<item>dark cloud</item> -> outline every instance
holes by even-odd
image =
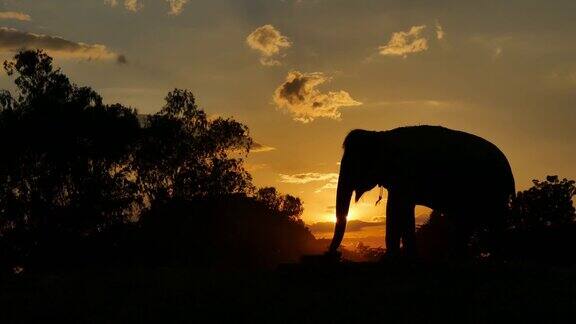
[[[117,56],[117,63],[120,64],[127,64],[128,62],[126,57],[124,56],[126,55],[121,54]]]
[[[37,48],[44,49],[52,55],[56,57],[95,60],[119,60],[119,55],[109,50],[106,46],[98,44],[89,44],[71,41],[55,36],[43,35],[20,31],[12,28],[0,27],[0,51],[8,52],[12,52],[24,49],[35,49]]]

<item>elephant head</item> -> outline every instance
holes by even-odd
[[[343,238],[346,226],[346,221],[349,210],[352,193],[355,192],[355,201],[357,202],[364,193],[370,190],[379,184],[379,176],[378,171],[383,165],[381,158],[381,146],[378,142],[379,140],[377,132],[361,130],[353,130],[346,138],[343,145],[344,151],[340,166],[340,170],[337,188],[336,207],[336,222],[334,236],[330,246],[329,253],[335,253],[339,246]],[[380,150],[375,150],[376,145]]]

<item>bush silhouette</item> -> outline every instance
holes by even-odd
[[[507,235],[502,243],[508,258],[530,260],[540,262],[559,264],[573,264],[576,260],[576,254],[572,248],[576,243],[576,214],[573,202],[573,198],[576,193],[575,181],[566,179],[560,180],[558,176],[547,176],[545,181],[533,180],[533,187],[518,193],[511,203],[511,215],[509,221],[509,227]]]
[[[558,176],[547,176],[545,181],[533,180],[533,187],[525,191],[519,192],[513,200],[511,205],[512,209],[510,224],[514,229],[525,230],[546,227],[554,227],[572,224],[576,221],[576,213],[572,199],[576,192],[575,181],[565,179],[559,180]]]

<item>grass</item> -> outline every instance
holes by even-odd
[[[464,264],[459,265],[375,264],[350,263],[337,266],[313,266],[291,265],[268,271],[221,271],[180,268],[164,268],[64,271],[56,273],[10,275],[3,277],[0,293],[1,323],[16,322],[191,322],[200,321],[207,322],[238,321],[275,323],[280,322],[310,323],[315,322],[479,322],[570,322],[576,320],[576,268],[559,268],[516,265]]]

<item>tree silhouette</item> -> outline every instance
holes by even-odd
[[[248,153],[252,143],[246,126],[234,120],[221,118],[209,119],[203,110],[199,109],[192,93],[186,90],[175,89],[166,96],[166,103],[160,112],[147,117],[140,145],[136,157],[139,171],[145,191],[150,194],[152,200],[164,200],[172,198],[189,199],[205,196],[215,196],[249,192],[252,188],[250,175],[243,169],[242,159],[238,157],[239,153]]]
[[[273,188],[262,189],[256,193],[250,176],[243,166],[243,158],[249,152],[252,142],[247,127],[231,118],[210,118],[197,105],[194,95],[189,90],[175,89],[167,94],[165,105],[154,115],[138,116],[136,110],[118,104],[106,105],[98,93],[90,88],[75,85],[57,68],[53,66],[52,58],[40,50],[18,52],[12,61],[6,61],[3,66],[8,75],[14,77],[16,92],[0,91],[0,147],[2,151],[0,162],[0,262],[5,265],[22,264],[50,265],[143,262],[155,264],[176,260],[190,264],[203,258],[204,262],[269,264],[290,258],[294,261],[305,247],[309,249],[315,241],[300,218],[303,211],[302,202],[296,197],[280,194]]]
[[[576,220],[576,213],[572,199],[576,192],[575,181],[565,179],[559,180],[558,176],[547,176],[545,181],[533,180],[533,186],[527,190],[519,192],[512,202],[512,211],[511,226],[521,230],[532,229],[544,227],[556,227],[574,223]]]
[[[572,198],[576,194],[575,181],[566,179],[560,180],[558,176],[547,176],[545,180],[533,180],[533,187],[518,193],[511,203],[511,210],[508,230],[501,244],[507,258],[512,259],[519,259],[546,264],[573,264],[576,260],[576,252],[572,249],[576,242],[576,215]]]
[[[280,216],[295,221],[300,221],[300,218],[304,210],[303,207],[302,202],[299,198],[289,195],[280,195],[274,187],[265,187],[258,190],[255,195],[256,200],[263,203],[266,206]]]
[[[90,88],[76,86],[58,69],[53,68],[51,58],[41,51],[25,51],[17,54],[13,61],[3,63],[8,75],[15,76],[16,92],[15,96],[4,90],[2,95],[0,115],[0,145],[4,155],[0,162],[2,189],[0,200],[0,218],[4,228],[22,226],[31,229],[52,227],[61,231],[72,231],[85,234],[122,219],[137,199],[136,183],[130,180],[130,147],[138,135],[138,123],[134,110],[118,105],[104,105],[100,96]]]

